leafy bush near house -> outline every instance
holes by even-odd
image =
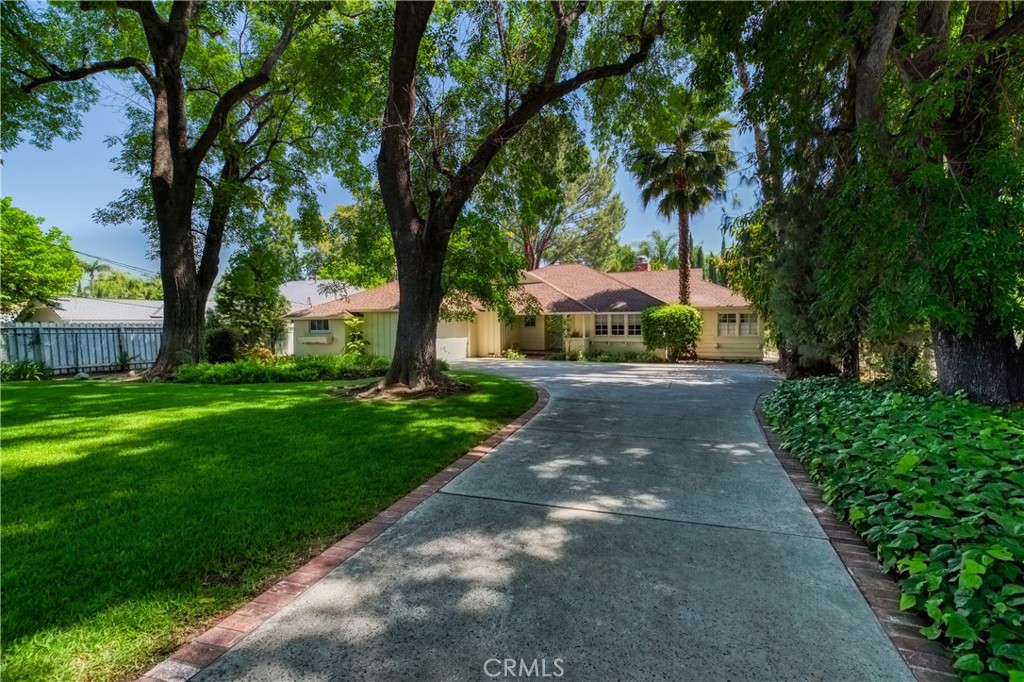
[[[274,361],[274,355],[272,350],[262,343],[257,343],[245,348],[239,353],[239,357],[242,359],[266,363],[270,363]]]
[[[503,350],[501,354],[503,358],[510,360],[522,360],[526,358],[525,354],[521,353],[516,347],[510,347]]]
[[[226,363],[235,361],[238,356],[238,352],[241,341],[240,334],[235,330],[221,327],[208,330],[205,340],[207,360],[211,363]]]
[[[703,325],[702,313],[690,306],[681,304],[668,304],[649,308],[641,314],[641,328],[644,344],[648,348],[654,350],[664,349],[668,351],[669,359],[675,361],[684,358],[695,357],[695,347],[701,336]]]
[[[40,380],[50,378],[52,373],[50,368],[46,363],[29,360],[20,360],[13,362],[6,362],[0,363],[0,381],[13,381]]]
[[[886,569],[894,572],[901,580],[901,607],[922,612],[932,623],[921,632],[930,639],[941,639],[951,649],[955,666],[968,682],[1024,678],[1024,411],[982,406],[957,396],[908,394],[827,378],[781,383],[764,401],[764,413],[794,456],[801,460],[821,488],[824,500],[873,546]]]
[[[277,357],[267,361],[248,359],[223,364],[201,363],[180,366],[175,379],[181,383],[219,384],[246,384],[358,379],[382,376],[391,364],[386,358],[361,354],[343,354],[329,356]]]

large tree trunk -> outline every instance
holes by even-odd
[[[436,336],[442,295],[441,278],[447,247],[447,240],[438,235],[438,239],[396,239],[396,257],[398,265],[400,301],[395,347],[391,365],[381,384],[382,387],[403,385],[413,390],[428,389],[442,382],[443,378],[436,368]]]
[[[206,301],[211,285],[201,283],[197,272],[194,243],[191,226],[194,183],[167,190],[158,179],[154,184],[159,233],[161,282],[163,287],[163,332],[158,358],[146,375],[157,377],[172,376],[179,364],[198,361],[203,358],[205,326]]]
[[[984,403],[1003,404],[1024,398],[1019,392],[1024,370],[1021,350],[1013,336],[1002,331],[999,325],[979,316],[972,334],[960,335],[953,329],[941,323],[933,321],[931,325],[939,386],[942,391],[948,393],[962,391],[973,400]]]
[[[690,291],[690,243],[689,216],[685,210],[679,210],[678,215],[678,252],[679,266],[678,270],[680,303],[689,305],[691,300]]]

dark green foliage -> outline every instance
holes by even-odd
[[[696,345],[702,333],[703,321],[701,313],[691,306],[680,304],[671,304],[659,306],[653,306],[642,313],[641,325],[644,344],[650,349],[655,350],[663,349],[668,351],[669,359],[673,361],[694,355]]]
[[[40,380],[50,378],[51,374],[51,370],[49,366],[44,363],[30,360],[21,360],[13,362],[6,362],[0,363],[0,381],[13,381]]]
[[[922,631],[929,639],[941,639],[951,650],[956,667],[971,681],[1018,679],[1024,674],[1024,411],[978,406],[959,396],[902,394],[829,378],[782,383],[766,398],[763,411],[792,454],[801,461],[820,486],[824,500],[874,548],[885,568],[901,578],[902,607],[922,612],[932,623]]]
[[[285,318],[289,309],[287,301],[280,293],[280,287],[286,278],[286,265],[280,254],[272,245],[260,243],[232,256],[230,267],[216,292],[214,314],[219,324],[237,331],[245,345],[253,345],[268,341],[272,343],[284,335],[286,328]]]
[[[210,329],[207,333],[205,344],[206,358],[209,363],[227,363],[236,360],[241,342],[241,337],[236,330],[222,327]]]
[[[390,363],[384,358],[359,354],[343,354],[327,356],[278,357],[269,362],[251,359],[239,360],[223,364],[201,363],[180,366],[176,375],[176,381],[183,383],[214,384],[249,384],[339,380],[368,378],[384,375]]]

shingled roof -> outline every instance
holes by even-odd
[[[627,285],[641,291],[666,303],[675,303],[679,301],[679,279],[678,270],[666,270],[664,271],[652,271],[609,273],[610,276]],[[690,305],[699,308],[716,308],[749,307],[749,301],[739,294],[726,287],[704,280],[702,269],[690,269]]]
[[[560,264],[548,266],[526,273],[522,287],[524,292],[536,298],[544,313],[585,313],[640,312],[651,306],[678,301],[678,270],[616,273],[603,273],[581,264]],[[291,313],[292,318],[333,318],[356,312],[397,310],[399,301],[399,289],[397,281]],[[746,299],[727,288],[704,280],[700,269],[693,269],[690,276],[691,305],[700,308],[749,307]]]

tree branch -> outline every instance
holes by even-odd
[[[391,225],[410,225],[414,238],[421,229],[423,221],[416,208],[413,193],[410,168],[411,134],[415,111],[415,79],[418,50],[433,9],[433,2],[400,2],[395,5],[394,37],[389,65],[389,90],[384,115],[381,146],[376,163],[386,212]],[[395,232],[394,239],[399,240],[403,235]]]
[[[1003,24],[989,32],[984,37],[985,42],[999,42],[1013,35],[1024,33],[1024,7],[1019,7]]]
[[[135,69],[151,84],[156,80],[148,65],[138,58],[132,57],[98,62],[68,71],[50,62],[46,62],[46,67],[51,75],[40,77],[36,77],[20,86],[23,92],[29,93],[40,86],[54,82],[68,82],[81,80],[95,74],[108,71]]]
[[[197,166],[206,156],[218,136],[223,130],[227,123],[228,114],[248,95],[269,82],[272,70],[285,50],[297,34],[312,24],[323,10],[322,8],[316,10],[305,23],[297,26],[290,22],[282,31],[280,37],[264,58],[258,70],[254,73],[228,89],[215,105],[205,128],[190,151],[192,163]]]
[[[470,160],[461,166],[446,195],[442,210],[447,211],[442,223],[454,225],[453,217],[458,215],[492,159],[502,147],[524,127],[529,120],[547,104],[568,94],[593,81],[627,74],[646,59],[658,36],[666,31],[660,10],[653,26],[646,26],[653,6],[649,4],[643,9],[637,49],[620,62],[593,67],[580,72],[570,78],[554,83],[541,83],[532,85],[515,111],[485,137]]]
[[[564,51],[570,28],[585,10],[587,6],[587,0],[579,0],[573,9],[568,15],[564,14],[560,0],[551,0],[551,6],[557,22],[557,27],[554,41],[548,59],[542,83],[550,84],[554,83]]]

